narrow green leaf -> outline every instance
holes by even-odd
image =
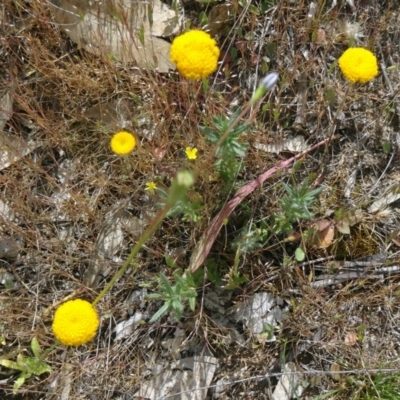
[[[39,358],[40,356],[40,346],[38,341],[36,337],[34,337],[31,342],[31,348],[33,353],[36,358]]]
[[[153,316],[150,320],[149,322],[152,323],[156,321],[163,315],[167,312],[168,312],[171,306],[169,302],[166,302]]]
[[[167,293],[171,296],[175,295],[174,294],[174,292],[167,277],[162,273],[161,272],[160,277],[162,282]]]
[[[24,383],[26,379],[30,377],[30,376],[31,375],[22,373],[16,380],[13,386],[13,394],[17,394],[17,393],[19,389]]]
[[[13,361],[7,360],[0,360],[0,365],[4,366],[4,367],[21,371],[26,371],[26,367],[23,365],[21,365]]]

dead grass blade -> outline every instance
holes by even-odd
[[[225,206],[213,220],[203,234],[194,251],[190,260],[189,271],[193,273],[204,263],[219,232],[225,219],[229,217],[236,207],[249,195],[257,188],[263,184],[266,180],[278,171],[286,168],[294,162],[310,152],[330,142],[330,138],[327,138],[303,152],[296,155],[287,160],[280,163],[272,168],[269,169],[252,181],[240,188],[235,195]]]

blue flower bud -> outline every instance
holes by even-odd
[[[266,92],[272,89],[276,84],[279,78],[279,74],[275,72],[270,72],[262,79],[258,87],[250,100],[251,104],[255,104],[257,102],[264,96]]]

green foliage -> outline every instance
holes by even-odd
[[[278,201],[283,209],[283,213],[274,217],[274,229],[275,233],[289,232],[294,229],[292,224],[301,220],[310,220],[313,216],[309,209],[314,203],[318,194],[322,191],[322,187],[312,190],[309,189],[308,179],[306,179],[302,185],[297,187],[290,186],[284,183],[281,184],[287,193],[288,194]]]
[[[171,285],[167,277],[161,273],[160,276],[161,283],[158,288],[160,293],[149,294],[147,297],[150,299],[159,300],[163,300],[165,303],[153,316],[149,322],[154,322],[167,312],[173,311],[174,315],[177,320],[181,318],[184,308],[186,302],[188,302],[190,308],[193,312],[195,308],[195,302],[197,294],[196,291],[197,285],[194,278],[189,272],[185,272],[182,276],[179,275],[179,271],[174,273],[175,285]]]
[[[237,249],[235,256],[234,265],[232,269],[230,271],[228,277],[228,281],[224,288],[228,290],[233,290],[237,288],[242,284],[247,282],[248,280],[248,276],[246,275],[240,275],[240,274],[238,270],[240,260],[241,250],[240,245]]]
[[[356,397],[360,400],[373,400],[377,399],[386,400],[396,400],[399,398],[400,388],[400,373],[380,373],[371,376],[371,379],[366,380],[363,383],[363,389],[360,393],[359,397]]]
[[[30,378],[32,375],[37,376],[47,372],[51,372],[51,369],[49,365],[41,359],[40,348],[38,340],[34,337],[31,342],[31,347],[34,357],[24,357],[21,353],[17,357],[17,362],[11,361],[6,359],[0,360],[0,365],[4,366],[4,367],[16,370],[21,371],[21,372],[14,384],[13,393],[16,394],[21,386],[24,384],[25,380]]]
[[[215,163],[216,170],[222,179],[227,183],[232,183],[241,169],[241,163],[238,159],[242,159],[245,155],[248,145],[248,144],[240,142],[240,135],[248,129],[250,125],[248,124],[239,124],[232,129],[221,144],[220,141],[229,129],[231,125],[239,116],[241,109],[238,109],[233,116],[229,119],[224,116],[219,116],[213,117],[213,128],[200,127],[200,129],[210,142],[220,146],[217,148],[216,155],[217,159]]]
[[[242,230],[232,243],[232,247],[236,249],[239,247],[241,248],[243,252],[251,252],[263,246],[268,239],[270,235],[266,225],[264,221],[262,221],[258,224],[253,224],[248,230],[247,228]]]
[[[343,377],[339,388],[328,392],[314,398],[314,400],[338,399],[347,398],[355,400],[374,400],[378,399],[383,400],[398,400],[400,391],[400,376],[399,372],[378,372],[380,373],[358,376],[351,376]]]
[[[167,213],[166,217],[170,217],[178,216],[182,215],[182,221],[191,221],[195,223],[199,221],[203,204],[202,199],[199,198],[193,201],[190,201],[187,194],[184,194],[181,198],[174,203]],[[160,188],[157,188],[157,192],[162,199],[160,206],[164,207],[169,196],[167,192]]]
[[[188,189],[193,185],[194,181],[193,174],[187,171],[183,171],[178,173],[177,177],[173,183],[169,193],[161,188],[156,188],[157,192],[161,199],[159,206],[164,208],[167,204],[170,208],[165,216],[174,216],[183,215],[182,220],[187,221],[198,222],[203,205],[202,199],[198,196],[194,201],[190,201],[187,192]]]

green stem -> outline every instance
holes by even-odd
[[[40,355],[39,360],[42,361],[46,359],[47,357],[60,343],[57,339],[54,344],[47,349]]]
[[[229,134],[242,118],[248,111],[253,104],[249,100],[246,105],[238,116],[228,127],[226,131],[215,146],[215,156],[217,153],[219,148],[228,136]]]
[[[132,249],[131,252],[125,262],[109,282],[91,304],[94,306],[99,302],[115,283],[119,278],[123,275],[147,240],[149,239],[161,223],[170,209],[173,205],[168,202],[166,206],[162,209],[156,217],[154,223],[151,224],[141,236],[136,244]]]

